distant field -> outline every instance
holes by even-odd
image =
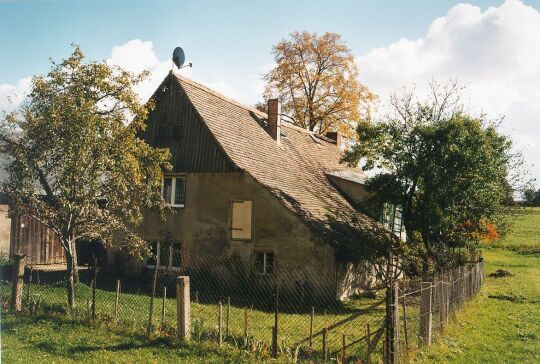
[[[495,245],[500,247],[509,246],[538,246],[540,249],[540,207],[527,208],[523,213],[515,217],[513,223],[510,233],[501,241],[496,243]]]
[[[535,208],[529,213],[518,217],[511,233],[503,240],[484,250],[486,281],[480,295],[459,314],[457,322],[451,324],[442,339],[430,347],[417,353],[413,361],[419,363],[540,363],[540,208]],[[487,275],[499,269],[508,270],[513,276],[504,278],[494,278]]]

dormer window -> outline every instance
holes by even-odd
[[[185,201],[185,176],[164,176],[163,181],[162,195],[165,202],[173,207],[184,207]]]

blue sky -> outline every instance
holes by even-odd
[[[342,34],[355,54],[360,55],[403,37],[415,39],[425,33],[433,19],[444,15],[458,1],[312,1],[139,1],[57,1],[9,2],[0,4],[0,83],[13,83],[24,76],[47,71],[49,56],[59,60],[70,52],[70,42],[79,43],[90,58],[99,59],[108,57],[112,48],[135,38],[152,41],[159,59],[168,58],[174,47],[180,45],[185,49],[188,57],[202,73],[239,73],[258,69],[261,65],[271,63],[271,46],[293,30],[325,31],[331,30]],[[471,1],[483,9],[491,5],[499,5],[502,1]],[[540,0],[530,3],[539,7]]]
[[[534,176],[540,179],[540,134],[538,120],[540,113],[540,52],[538,42],[540,31],[540,0],[474,1],[429,1],[208,1],[24,1],[4,2],[0,0],[0,110],[13,107],[5,102],[6,96],[25,93],[30,75],[46,73],[49,67],[48,58],[60,59],[69,55],[71,42],[79,43],[89,59],[105,59],[133,70],[150,69],[153,78],[139,92],[145,98],[170,69],[170,57],[175,46],[182,46],[194,67],[184,74],[245,103],[251,104],[259,100],[263,85],[259,76],[272,65],[271,46],[294,30],[333,31],[341,34],[356,56],[362,81],[381,97],[382,104],[399,87],[413,84],[424,85],[432,77],[443,81],[453,77],[470,87],[469,99],[474,110],[495,116],[506,115],[503,130],[516,139],[516,145],[524,151]]]

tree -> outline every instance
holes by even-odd
[[[535,191],[534,188],[529,188],[524,191],[524,199],[526,204],[530,206],[540,206],[540,189]]]
[[[102,62],[85,63],[84,55],[76,45],[71,56],[59,63],[52,62],[52,68],[48,75],[34,77],[28,99],[19,109],[3,117],[0,132],[0,152],[7,156],[10,162],[7,168],[10,177],[3,187],[14,215],[29,215],[49,227],[60,237],[67,261],[67,282],[68,304],[72,309],[75,305],[75,288],[78,280],[75,242],[80,239],[99,239],[106,244],[112,244],[113,235],[135,252],[142,253],[147,249],[135,231],[142,218],[142,209],[156,210],[164,217],[165,208],[161,195],[162,170],[170,167],[168,150],[152,148],[136,136],[144,127],[144,120],[152,103],[142,106],[132,88],[145,77],[146,73],[136,75]]]
[[[418,101],[413,90],[394,96],[391,100],[392,113],[377,123],[362,121],[357,128],[359,142],[343,159],[352,165],[360,163],[365,171],[378,168],[378,172],[367,182],[367,188],[372,194],[368,204],[374,212],[384,203],[401,205],[408,244],[420,244],[425,252],[424,269],[432,259],[439,265],[449,264],[453,255],[449,254],[454,248],[465,246],[473,250],[481,240],[491,240],[498,235],[496,229],[502,222],[507,211],[508,181],[514,181],[512,171],[519,159],[513,151],[510,139],[497,131],[496,124],[488,120],[482,115],[475,117],[468,114],[460,102],[461,88],[454,82],[441,87],[434,81],[431,85],[431,94],[425,101]]]
[[[358,79],[358,71],[351,51],[346,45],[339,34],[327,32],[320,36],[316,33],[302,32],[292,32],[289,39],[284,39],[272,48],[276,66],[263,76],[266,82],[265,99],[270,98],[274,95],[278,95],[282,102],[283,113],[288,114],[294,124],[322,134],[329,131],[339,131],[352,136],[357,121],[368,114],[370,102],[376,98]]]

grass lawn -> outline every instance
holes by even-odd
[[[531,248],[540,247],[540,209],[536,208],[531,213],[519,217],[512,233],[493,248],[484,250],[486,281],[480,295],[468,305],[465,310],[459,313],[457,321],[450,325],[444,336],[432,346],[416,353],[413,362],[426,363],[540,363],[540,254]],[[493,278],[488,275],[498,269],[508,270],[514,276],[503,278]],[[503,248],[510,247],[513,251]]]
[[[496,247],[506,248],[513,250],[517,250],[517,248],[527,249],[536,248],[537,250],[537,254],[540,254],[540,207],[536,207],[532,208],[528,208],[522,213],[518,215],[514,218],[513,225],[509,234],[503,239],[495,244]]]
[[[41,358],[57,358],[54,362],[87,361],[97,361],[102,357],[105,361],[132,362],[134,358],[149,362],[160,360],[189,362],[210,361],[230,361],[261,360],[269,357],[274,316],[273,312],[248,308],[248,338],[247,346],[244,336],[244,307],[231,301],[229,320],[229,336],[226,336],[227,308],[223,307],[223,330],[226,350],[217,345],[218,304],[213,303],[191,303],[193,345],[186,347],[174,342],[174,328],[176,324],[176,299],[168,298],[165,302],[165,317],[164,326],[160,325],[164,300],[160,296],[155,301],[153,322],[156,327],[153,336],[160,338],[149,342],[143,335],[146,331],[150,302],[149,295],[123,292],[119,297],[118,318],[114,319],[115,305],[115,292],[100,289],[96,289],[96,322],[92,324],[90,306],[92,291],[86,284],[79,285],[77,291],[78,310],[70,317],[66,312],[66,290],[64,284],[37,285],[33,283],[29,300],[33,305],[39,301],[38,319],[32,318],[27,312],[16,316],[5,311],[2,320],[3,359],[7,362],[27,362]],[[385,305],[381,305],[367,314],[362,314],[336,329],[328,332],[326,344],[331,356],[341,348],[342,333],[346,333],[349,343],[364,336],[367,321],[374,330],[382,325]],[[283,362],[295,356],[293,344],[309,335],[310,317],[309,313],[280,312],[279,346]],[[365,308],[379,301],[372,298],[363,298],[351,301],[339,310],[316,309],[313,324],[314,333],[337,322],[349,317],[360,308]],[[298,357],[312,358],[320,355],[322,348],[321,335],[313,339],[313,353],[309,352],[306,341]],[[361,341],[348,349],[348,356],[363,358],[365,351],[365,341]],[[0,285],[2,302],[8,303],[11,288],[8,281]],[[28,293],[26,284],[23,297],[26,301]]]
[[[2,361],[6,363],[75,363],[79,362],[92,363],[132,363],[136,362],[145,363],[170,362],[195,363],[205,362],[210,363],[230,363],[250,361],[250,357],[247,353],[207,342],[195,343],[188,345],[178,343],[171,339],[158,339],[150,341],[143,337],[135,335],[117,334],[97,324],[91,325],[70,320],[64,317],[32,318],[22,315],[16,316],[10,313],[3,313],[2,322]]]
[[[97,321],[109,324],[111,329],[128,335],[145,333],[149,314],[150,298],[145,294],[122,293],[119,300],[118,319],[114,320],[115,292],[96,289],[96,311]],[[372,310],[369,314],[361,315],[341,326],[336,330],[328,332],[326,348],[333,353],[341,348],[342,333],[346,333],[348,341],[353,341],[365,335],[365,326],[368,321],[374,330],[383,324],[384,305],[380,305],[376,310]],[[216,342],[218,334],[218,305],[210,303],[191,303],[192,335],[197,342]],[[272,329],[274,322],[274,314],[270,311],[248,309],[248,331],[250,339],[250,352],[260,355],[270,350]],[[294,352],[293,344],[309,336],[310,315],[305,313],[280,312],[279,344],[282,351]],[[32,287],[31,301],[38,301],[54,315],[59,316],[58,312],[65,312],[66,290],[64,284],[48,285],[34,285]],[[359,299],[351,302],[340,311],[335,312],[316,309],[312,329],[316,333],[329,326],[352,315],[355,309],[364,308],[377,302],[373,299]],[[165,325],[161,328],[161,319],[163,304],[162,297],[155,300],[153,323],[156,327],[155,335],[166,337],[174,336],[174,330],[176,323],[176,299],[168,298],[165,302]],[[224,338],[232,345],[230,350],[238,350],[234,347],[244,347],[244,308],[233,303],[230,308],[229,323],[229,337]],[[90,321],[90,304],[92,293],[88,286],[81,284],[76,291],[79,311],[73,316],[81,321]],[[365,351],[365,342],[360,342],[349,349],[349,355],[362,355]],[[2,288],[2,301],[7,302],[12,288],[3,281]],[[320,335],[313,339],[313,347],[318,353],[322,348],[322,339]],[[223,306],[223,332],[225,337],[227,316],[227,309]],[[18,335],[19,331],[6,331],[2,328],[2,336]],[[83,332],[92,328],[84,326]],[[24,291],[26,297],[28,285]],[[8,315],[7,319],[14,319]]]

